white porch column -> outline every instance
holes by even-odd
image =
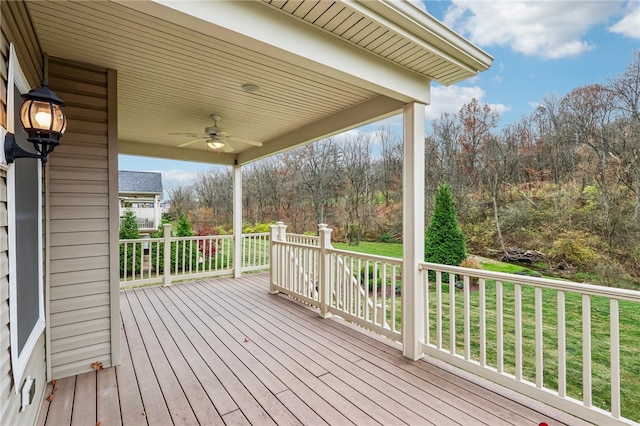
[[[403,114],[403,234],[403,280],[402,297],[403,315],[402,319],[403,337],[403,355],[414,360],[421,359],[424,355],[421,348],[421,342],[424,338],[425,316],[423,304],[424,292],[417,263],[424,261],[424,218],[425,202],[424,198],[425,152],[424,144],[425,132],[425,105],[416,102],[404,105]]]
[[[233,222],[234,248],[233,276],[236,278],[241,276],[242,259],[243,255],[242,250],[242,183],[242,173],[241,166],[237,165],[233,165]]]
[[[154,228],[159,228],[161,221],[160,197],[160,196],[155,194],[154,199]]]

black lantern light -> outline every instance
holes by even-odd
[[[52,152],[59,144],[59,140],[66,130],[67,123],[65,115],[62,109],[64,102],[53,92],[49,89],[47,81],[43,80],[40,87],[31,90],[26,94],[22,95],[24,102],[20,111],[20,117],[21,123],[27,134],[27,140],[33,144],[37,154],[26,151],[16,144],[14,134],[8,133],[5,138],[5,157],[7,163],[11,163],[18,158],[40,158],[44,166],[46,163],[48,154]]]

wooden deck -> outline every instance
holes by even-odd
[[[57,381],[54,399],[43,402],[38,425],[174,425],[208,424],[244,425],[297,424],[366,425],[435,424],[498,425],[579,424],[583,422],[566,414],[440,363],[431,361],[412,362],[402,357],[398,348],[337,319],[322,320],[316,312],[284,296],[268,294],[268,274],[256,274],[237,279],[215,279],[171,286],[128,290],[121,293],[123,365]],[[50,383],[45,395],[52,394]]]

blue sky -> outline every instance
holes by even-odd
[[[499,1],[483,0],[423,1],[413,0],[415,4],[446,24],[496,58],[491,68],[474,78],[450,87],[432,84],[431,105],[427,106],[426,118],[428,122],[446,112],[457,113],[461,106],[475,97],[481,102],[489,104],[500,113],[502,124],[511,123],[528,113],[548,94],[563,96],[574,88],[595,83],[605,83],[624,71],[631,59],[633,51],[640,49],[640,2],[636,0],[607,0],[589,1],[575,0]],[[203,164],[120,155],[119,170],[158,171],[163,172],[163,183],[166,188],[189,184],[197,171],[209,170],[211,166]],[[401,123],[400,118],[387,119],[390,124]]]

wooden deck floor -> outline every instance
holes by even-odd
[[[267,274],[256,274],[237,279],[215,279],[171,286],[129,290],[121,293],[122,339],[123,356],[121,366],[56,381],[57,392],[51,402],[43,401],[38,425],[174,425],[208,424],[245,425],[295,424],[368,425],[433,424],[498,425],[579,424],[583,422],[528,398],[517,395],[470,375],[432,361],[412,362],[402,357],[399,349],[336,319],[322,320],[316,312],[281,295],[268,295]],[[51,385],[45,395],[51,394]]]

